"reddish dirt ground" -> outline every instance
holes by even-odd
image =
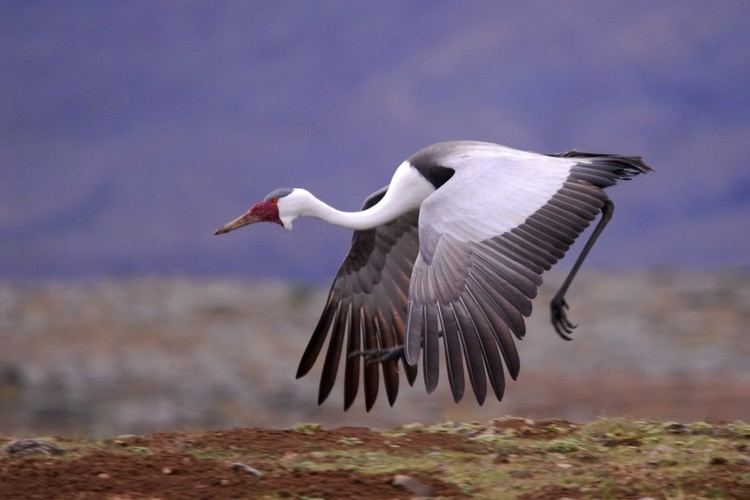
[[[448,423],[427,427],[417,424],[384,432],[353,427],[325,430],[316,425],[302,425],[290,430],[240,429],[190,433],[163,433],[95,441],[52,438],[24,441],[0,437],[0,499],[51,499],[316,498],[411,498],[417,496],[543,499],[576,498],[750,498],[750,427],[746,424],[684,424],[617,420],[601,420],[583,426],[559,420],[540,422],[508,417],[486,423]]]
[[[381,435],[364,428],[343,428],[330,431],[315,429],[314,434],[291,430],[242,429],[201,433],[163,433],[146,436],[125,437],[105,442],[103,448],[91,451],[74,441],[60,438],[55,441],[60,448],[67,450],[61,458],[44,452],[19,454],[0,461],[0,499],[130,498],[253,498],[271,495],[276,497],[349,498],[411,498],[415,493],[392,483],[398,471],[385,474],[362,473],[357,471],[317,471],[291,470],[273,464],[285,455],[320,452],[341,447],[342,440],[359,440],[366,449],[381,450],[389,448]],[[467,444],[460,436],[433,434],[414,434],[387,440],[392,444],[417,452],[444,448],[479,451],[487,446]],[[465,496],[458,487],[423,474],[402,472],[427,487],[433,496],[456,498]],[[261,456],[262,477],[257,477],[232,465],[231,454],[241,455],[249,449],[256,458]],[[227,456],[224,460],[212,459],[210,455]],[[148,455],[139,455],[145,450],[149,450]]]
[[[393,474],[385,475],[363,474],[351,471],[267,471],[260,479],[242,471],[236,471],[225,464],[209,460],[196,460],[179,454],[163,453],[142,457],[98,453],[65,462],[22,459],[3,471],[0,498],[98,498],[121,497],[194,498],[198,499],[259,497],[268,494],[284,497],[356,498],[365,496],[383,498],[407,498],[414,495],[392,484]],[[417,480],[430,486],[435,495],[456,497],[462,496],[457,487],[448,485],[425,476],[414,476]]]

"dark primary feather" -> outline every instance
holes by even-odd
[[[409,283],[412,267],[418,251],[418,211],[413,211],[375,229],[354,232],[351,247],[332,284],[322,315],[303,355],[297,373],[298,378],[306,374],[312,367],[328,336],[329,343],[323,366],[318,399],[319,404],[327,398],[335,382],[341,356],[344,350],[345,362],[344,376],[345,410],[355,401],[359,384],[360,366],[364,365],[364,380],[365,404],[367,411],[374,405],[379,388],[379,365],[382,366],[384,384],[389,402],[393,404],[398,393],[399,375],[397,360],[375,364],[363,364],[360,356],[348,357],[349,353],[363,349],[388,348],[403,344],[405,334]],[[363,205],[363,210],[375,205],[385,194],[387,187],[369,196]],[[408,381],[412,384],[416,377],[416,367],[404,365]],[[346,349],[342,348],[346,338]]]

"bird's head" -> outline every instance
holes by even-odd
[[[299,214],[309,193],[303,189],[281,188],[270,192],[263,200],[253,204],[247,212],[217,229],[214,234],[217,235],[224,234],[247,225],[259,222],[272,222],[278,224],[287,229],[292,229],[292,222]]]

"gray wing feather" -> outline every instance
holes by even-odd
[[[418,251],[418,210],[406,214],[387,224],[371,230],[354,232],[351,247],[333,282],[323,311],[300,362],[297,374],[298,378],[308,373],[319,355],[328,336],[329,342],[323,365],[318,397],[319,404],[328,397],[336,379],[342,354],[345,350],[344,387],[344,405],[346,410],[354,402],[358,391],[362,361],[360,356],[349,357],[348,354],[361,349],[377,349],[397,346],[404,342],[408,301],[408,290],[412,267]],[[364,364],[364,378],[365,406],[368,411],[375,403],[379,387],[379,371],[378,364],[382,366],[384,384],[390,405],[394,403],[398,392],[399,376],[397,360],[376,364]],[[386,187],[369,196],[363,205],[364,210],[377,203],[387,191]],[[404,364],[408,381],[412,384],[417,375],[416,367]]]
[[[449,381],[454,400],[460,400],[464,392],[464,358],[475,396],[480,404],[485,400],[487,375],[497,399],[501,399],[505,388],[503,360],[512,378],[517,378],[520,364],[513,337],[522,338],[525,334],[524,318],[531,314],[533,300],[542,281],[541,275],[559,260],[578,236],[596,216],[606,199],[603,188],[644,171],[637,158],[595,155],[573,152],[554,157],[499,150],[496,155],[486,153],[480,158],[467,157],[448,181],[422,204],[419,220],[420,251],[415,262],[409,294],[411,300],[405,347],[407,362],[415,364],[421,348],[426,389],[431,392],[437,386],[439,367],[438,337],[442,330]]]

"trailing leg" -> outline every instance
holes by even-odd
[[[597,240],[599,236],[613,216],[614,208],[613,202],[607,198],[601,208],[602,216],[589,238],[573,266],[573,267],[560,288],[553,298],[550,304],[551,316],[551,321],[558,335],[566,340],[571,340],[570,334],[577,325],[574,324],[568,319],[566,311],[569,307],[565,299],[565,295],[575,276],[589,252]]]
[[[367,364],[385,362],[401,358],[404,354],[404,344],[386,348],[381,348],[361,350],[353,351],[348,355],[349,357],[362,356]],[[442,338],[443,333],[442,331],[438,333],[438,338]]]

